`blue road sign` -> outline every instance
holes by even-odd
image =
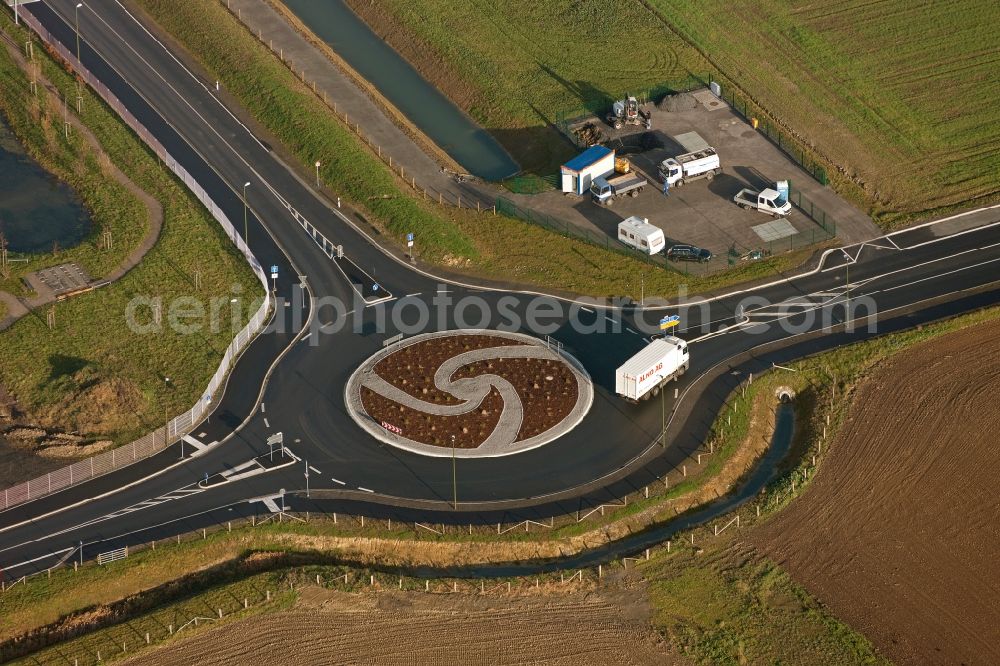
[[[271,268],[271,273],[273,274],[277,274],[278,272],[278,266],[276,265],[272,265]]]
[[[411,243],[414,239],[414,234],[412,233],[408,233],[407,236],[406,240]]]
[[[379,290],[380,286],[378,283],[374,283],[373,286],[373,291],[377,292]]]

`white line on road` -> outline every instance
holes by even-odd
[[[357,489],[365,492],[374,493],[374,491],[370,489],[364,487],[360,487],[360,485]]]
[[[594,312],[594,310],[590,309],[592,308],[584,307],[579,308],[583,311],[593,314]]]
[[[309,468],[312,471],[317,474],[321,474],[320,470],[310,465]]]
[[[269,422],[267,418],[265,416],[264,420],[265,426],[266,428],[270,428]]]
[[[265,413],[265,403],[261,401],[260,408],[261,413]]]
[[[331,478],[332,481],[340,485],[346,485],[346,483],[345,482],[335,478]]]
[[[408,294],[404,297],[407,298],[411,298],[415,297],[420,296],[422,292],[417,292],[409,294]]]
[[[629,327],[626,327],[626,330],[631,333],[637,335],[639,335],[639,333],[633,329]]]

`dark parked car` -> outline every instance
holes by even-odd
[[[672,245],[665,252],[667,258],[674,261],[694,261],[702,263],[710,261],[713,255],[709,250],[689,245]]]

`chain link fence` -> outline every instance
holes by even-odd
[[[245,258],[268,295],[247,324],[229,344],[217,369],[204,392],[207,399],[200,400],[190,409],[172,419],[162,427],[130,443],[4,490],[0,494],[0,510],[5,510],[115,470],[160,452],[192,429],[209,411],[212,399],[223,385],[236,359],[267,322],[274,303],[266,276],[256,258],[224,213],[190,174],[168,153],[164,147],[124,106],[108,88],[98,80],[29,13],[24,13],[21,19],[64,61],[72,64],[76,74],[100,96],[204,205]]]

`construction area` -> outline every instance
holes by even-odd
[[[580,147],[582,154],[562,167],[559,191],[515,198],[519,204],[572,225],[585,236],[616,239],[620,222],[633,216],[663,230],[666,248],[679,243],[711,251],[712,259],[688,268],[700,272],[719,271],[739,262],[822,243],[836,237],[839,243],[865,240],[879,234],[870,218],[816,180],[709,88],[666,97],[656,103],[626,98],[615,103],[604,116],[583,117],[566,125],[568,134]],[[776,188],[787,183],[792,188],[788,198],[794,206],[782,208]]]

